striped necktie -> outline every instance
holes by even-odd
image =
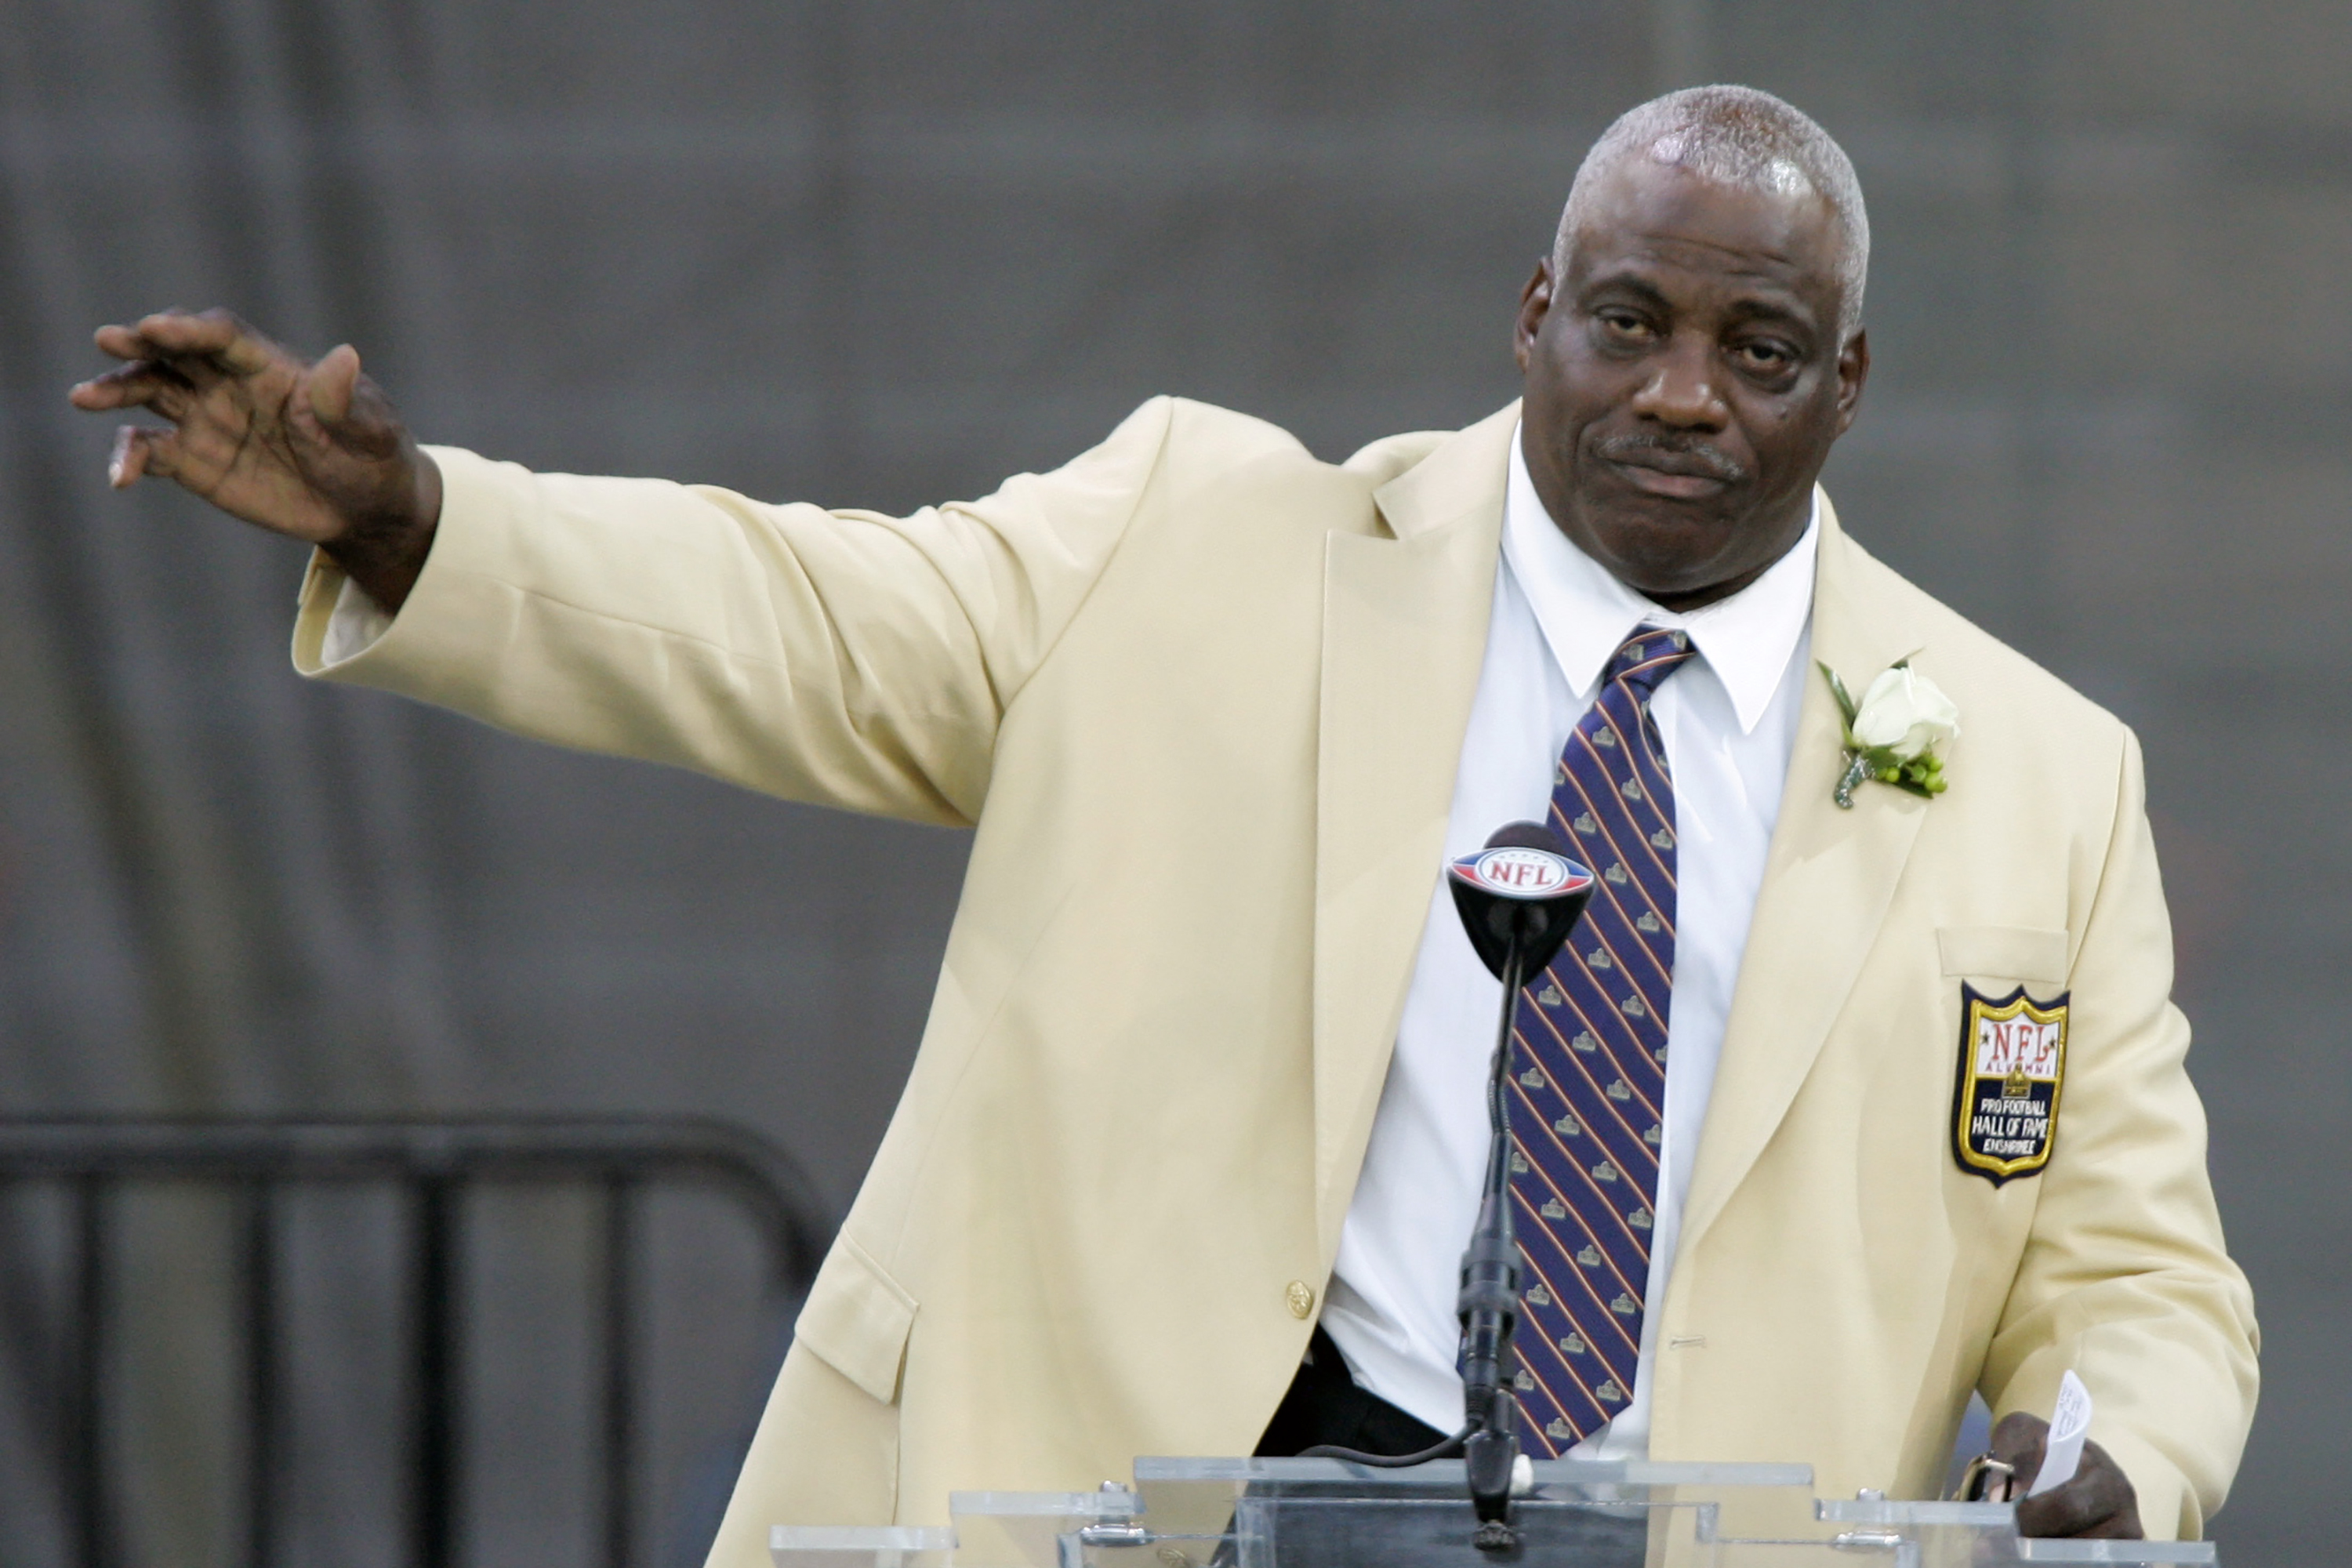
[[[1516,1228],[1527,1261],[1516,1380],[1523,1439],[1538,1456],[1560,1455],[1624,1410],[1634,1388],[1657,1192],[1676,901],[1676,833],[1671,775],[1648,703],[1658,685],[1693,654],[1685,633],[1643,626],[1616,650],[1594,703],[1570,737],[1556,773],[1550,824],[1601,878],[1582,921],[1546,973],[1521,993],[1514,1029],[1511,1182]]]

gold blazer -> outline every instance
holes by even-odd
[[[757,502],[709,487],[547,475],[436,448],[447,488],[440,531],[415,594],[378,642],[328,668],[320,649],[341,578],[314,562],[294,637],[302,671],[394,690],[563,745],[673,763],[787,798],[975,829],[968,876],[919,1058],[882,1147],[809,1298],[710,1562],[763,1568],[769,1524],[942,1521],[950,1489],[1088,1489],[1144,1454],[1246,1454],[1286,1389],[1309,1334],[1362,1159],[1433,879],[1491,601],[1514,406],[1457,434],[1394,437],[1332,466],[1262,421],[1160,398],[1066,468],[908,518]],[[2121,723],[1868,556],[1823,504],[1811,650],[1856,688],[1905,655],[1958,700],[1964,726],[1933,803],[1872,783],[1839,810],[1840,721],[1823,681],[1811,683],[1659,1328],[1653,1457],[1811,1462],[1824,1494],[1934,1495],[1969,1394],[2046,1415],[2069,1366],[2095,1394],[2095,1436],[2126,1469],[2151,1533],[2196,1532],[2231,1478],[2256,1394],[2249,1289],[2224,1251],[2206,1167],[2136,741]],[[2047,1169],[1995,1184],[1955,1155],[1962,986],[2069,1006],[2063,1107]]]

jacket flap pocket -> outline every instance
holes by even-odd
[[[919,1304],[845,1233],[839,1237],[818,1272],[794,1329],[797,1340],[877,1400],[886,1404],[895,1400],[907,1344]]]
[[[1940,927],[1937,936],[1943,974],[1953,977],[1979,976],[2052,984],[2064,984],[2067,976],[2069,937],[2065,931],[2015,926]]]

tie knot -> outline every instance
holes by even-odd
[[[1605,682],[1625,682],[1644,701],[1666,678],[1694,654],[1687,633],[1677,629],[1643,626],[1630,636],[1614,654],[1604,674]]]

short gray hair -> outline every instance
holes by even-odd
[[[1860,324],[1868,263],[1869,228],[1862,192],[1851,162],[1837,142],[1809,116],[1771,94],[1739,85],[1715,85],[1680,89],[1637,106],[1616,120],[1594,144],[1580,168],[1562,214],[1553,252],[1553,274],[1564,277],[1574,235],[1587,215],[1600,175],[1634,156],[1680,167],[1713,181],[1794,194],[1808,187],[1827,201],[1838,223],[1843,241],[1838,267],[1841,340],[1851,335]]]

